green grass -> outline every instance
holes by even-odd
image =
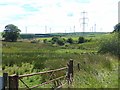
[[[86,88],[84,87],[89,88],[117,88],[118,86],[118,62],[117,58],[107,58],[106,60],[104,55],[101,59],[101,56],[97,56],[100,58],[97,59],[96,57],[95,61],[87,62],[89,61],[85,62],[88,63],[83,65],[85,66],[81,66],[81,70],[80,71],[75,73],[73,85],[73,87],[78,88]]]
[[[50,44],[45,44],[41,42],[37,43],[23,42],[3,42],[3,46],[2,55],[3,61],[2,67],[4,72],[8,72],[10,74],[8,75],[16,74],[16,73],[20,75],[25,74],[36,72],[45,71],[52,69],[55,69],[60,68],[66,66],[67,62],[71,59],[73,59],[75,68],[74,69],[75,72],[74,77],[73,87],[76,88],[113,88],[118,86],[118,71],[118,63],[117,58],[112,55],[107,54],[103,55],[101,55],[97,53],[98,51],[101,38],[106,38],[112,36],[108,34],[102,35],[103,34],[99,35],[95,35],[95,37],[93,37],[91,42],[87,42],[82,44],[66,44],[63,46],[54,45]],[[27,78],[23,78],[24,81],[30,86],[38,84],[42,82],[41,80],[45,77],[41,76],[35,76],[32,78],[33,77]],[[78,72],[77,67],[76,67],[79,62],[80,64],[80,72]],[[50,84],[46,86],[41,87],[50,87],[54,84]],[[24,87],[24,86],[20,81],[20,87]],[[75,40],[79,37],[73,37],[74,41]],[[85,37],[87,38],[91,38],[91,37],[87,36]],[[45,39],[49,39],[50,41],[50,37]],[[43,40],[43,37],[42,39],[39,40]]]

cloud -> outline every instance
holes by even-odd
[[[117,9],[118,9],[117,5],[118,1],[117,0],[113,1],[115,0],[108,0],[102,1],[104,0],[97,1],[97,0],[93,2],[92,1],[89,5],[89,7],[88,9],[90,10],[88,10],[90,15],[90,19],[91,19],[93,23],[97,23],[97,24],[100,29],[101,26],[104,30],[105,31],[112,31],[113,30],[113,26],[117,23],[117,12],[118,14]],[[90,7],[92,7],[94,8],[90,8]]]
[[[88,28],[92,27],[96,22],[98,31],[99,31],[100,28],[102,28],[109,31],[112,30],[113,25],[117,23],[117,2],[120,0],[2,0],[4,1],[0,1],[0,11],[2,11],[2,13],[0,15],[0,25],[1,25],[0,29],[3,30],[3,27],[7,24],[8,24],[12,23],[21,28],[23,33],[26,25],[28,27],[28,31],[31,32],[44,33],[44,29],[45,25],[47,25],[49,29],[51,27],[54,32],[64,32],[64,31],[66,28],[68,32],[75,24],[76,28],[76,31],[82,31],[82,27],[80,27],[80,23],[79,19],[82,18],[81,12],[85,10],[87,13],[86,17],[90,18],[89,19],[87,28],[90,29]]]
[[[56,6],[58,7],[62,7],[60,2],[56,3]]]
[[[72,2],[81,3],[90,3],[90,0],[67,0],[68,2]]]
[[[66,15],[72,17],[74,14],[71,12],[70,12]]]
[[[29,4],[25,4],[21,7],[24,8],[25,11],[28,12],[26,11],[31,12],[38,11],[40,10],[34,7]]]

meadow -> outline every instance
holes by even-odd
[[[42,41],[45,39],[49,40],[52,38],[38,38],[34,40],[38,42],[34,42],[28,41],[8,42],[3,42],[2,45],[2,66],[3,72],[8,72],[9,74],[10,75],[15,74],[19,74],[19,75],[31,73],[35,72],[46,71],[48,70],[60,68],[66,66],[67,62],[71,59],[73,59],[75,68],[74,69],[74,79],[73,83],[72,88],[117,88],[118,86],[118,58],[115,56],[108,53],[106,54],[102,54],[98,53],[101,41],[102,40],[105,38],[111,37],[111,34],[107,33],[109,34],[91,35],[93,36],[87,35],[84,37],[91,40],[92,41],[79,44],[75,43],[71,44],[68,44],[68,43],[62,46],[57,45],[49,43],[43,43]],[[24,79],[28,84],[30,86],[38,84],[41,82],[43,82],[43,77],[41,76],[37,76],[30,78],[26,78]],[[80,71],[78,71],[76,66],[79,62],[80,64]],[[72,36],[73,40],[76,41],[78,38],[78,36]],[[50,87],[53,85],[51,84],[48,85],[41,88],[44,88]],[[62,37],[66,39],[70,37],[72,37],[71,36]],[[25,86],[20,83],[20,87],[25,87]],[[66,87],[68,86],[63,86]]]

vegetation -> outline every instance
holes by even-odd
[[[118,38],[118,34],[116,33],[114,34],[112,34],[110,38],[105,38],[107,39],[102,40],[99,52],[104,53],[110,53],[114,55],[119,56],[120,54],[120,40]]]
[[[72,38],[68,38],[67,41],[68,43],[73,44],[74,42]]]
[[[52,44],[57,44],[61,46],[65,44],[65,39],[60,37],[53,37],[51,40]]]
[[[5,28],[5,29],[2,35],[6,42],[7,41],[12,41],[13,42],[17,40],[19,36],[20,32],[20,28],[19,30],[18,27],[12,24],[8,24],[10,25],[6,25]]]
[[[105,52],[104,54],[98,53],[98,51],[104,52],[102,47],[105,46],[101,43],[108,38],[113,38],[114,34],[102,34],[100,35],[91,35],[95,37],[88,36],[84,37],[83,37],[85,42],[81,44],[82,43],[78,43],[79,37],[71,37],[71,41],[72,40],[74,40],[74,44],[68,44],[68,39],[70,39],[70,37],[60,37],[46,38],[36,39],[38,40],[37,42],[39,43],[31,43],[28,39],[28,42],[24,41],[20,42],[12,42],[14,43],[8,42],[3,42],[3,53],[2,55],[3,63],[2,67],[4,72],[8,72],[10,74],[8,75],[14,74],[16,73],[20,75],[25,74],[42,71],[47,71],[47,70],[60,68],[66,66],[66,65],[70,58],[74,60],[74,80],[72,88],[117,88],[118,86],[118,60],[114,53]],[[26,78],[22,79],[26,82],[28,86],[32,86],[44,81],[49,77],[46,76],[34,76],[36,77]],[[42,88],[48,88],[52,86],[52,84],[49,84],[49,85],[41,87]],[[78,62],[80,65],[80,71],[78,71],[77,66]],[[108,44],[108,42],[115,42],[110,40],[113,40],[111,39],[107,42],[108,46],[113,44]],[[20,87],[25,87],[21,82],[20,83]],[[58,42],[60,39],[63,44],[59,44]],[[118,47],[109,47],[115,49]],[[109,49],[104,48],[108,51]],[[117,39],[112,39],[115,40]],[[40,41],[42,40],[43,42]]]
[[[120,34],[120,23],[116,24],[114,27],[114,31],[112,32],[119,32]]]
[[[78,42],[79,43],[84,43],[85,41],[84,37],[79,37]]]

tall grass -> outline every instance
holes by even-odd
[[[66,66],[66,65],[70,58],[74,60],[74,72],[75,70],[73,86],[75,88],[94,88],[117,87],[118,83],[117,84],[118,77],[117,79],[118,74],[117,69],[118,71],[118,63],[117,58],[113,57],[112,55],[106,54],[105,55],[97,54],[97,53],[99,46],[99,42],[94,39],[93,41],[84,43],[82,44],[69,44],[62,46],[56,46],[49,44],[40,43],[20,42],[12,42],[14,43],[8,42],[3,42],[3,55],[2,53],[3,62],[2,67],[4,72],[8,72],[10,74],[9,75],[17,73],[17,74],[34,73],[32,72],[46,71],[51,69],[55,69],[60,68]],[[24,81],[30,85],[30,86],[41,83],[43,80],[44,82],[44,77],[42,76],[36,76],[32,78],[25,78]],[[78,72],[77,67],[78,62],[80,65],[80,72]],[[52,84],[48,85],[43,87],[51,87]],[[20,84],[20,87],[24,87],[24,84],[23,86],[21,82]]]
[[[116,33],[114,34],[112,34],[111,37],[103,39],[101,43],[99,52],[102,53],[110,53],[114,55],[119,56],[120,54],[120,41],[118,37],[118,34]]]
[[[73,88],[118,88],[118,62],[117,58],[112,58],[108,55],[104,56],[95,56],[98,57],[94,59],[96,60],[90,59],[89,60],[91,61],[87,61],[85,65],[84,63],[83,66],[81,63],[81,69],[80,71],[75,73],[73,85]],[[109,57],[111,58],[106,58],[106,56]]]

